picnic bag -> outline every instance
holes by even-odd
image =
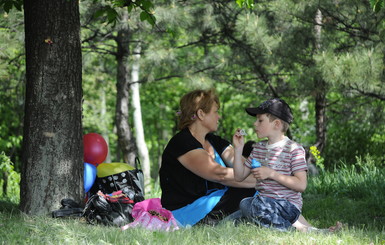
[[[135,157],[135,169],[129,170],[103,177],[96,177],[94,185],[92,188],[93,194],[97,193],[99,191],[106,193],[112,193],[116,191],[122,190],[129,198],[135,202],[139,202],[144,200],[144,178],[143,171],[141,170],[139,158]]]
[[[98,224],[122,226],[123,225],[133,221],[133,218],[131,214],[135,203],[140,202],[144,200],[144,178],[142,170],[140,168],[140,163],[138,157],[135,160],[135,169],[125,171],[102,177],[101,178],[97,177],[93,186],[90,191],[90,196],[83,211],[83,215],[90,224]]]
[[[134,205],[134,201],[129,198],[121,191],[114,192],[110,194],[105,194],[100,191],[96,194],[90,197],[87,202],[83,211],[83,215],[89,224],[99,224],[115,226],[121,226],[133,220],[131,213]]]

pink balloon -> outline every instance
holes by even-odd
[[[102,136],[96,133],[89,133],[83,136],[84,154],[84,162],[86,162],[92,164],[96,166],[101,163],[106,159],[108,152],[108,147],[106,142]]]

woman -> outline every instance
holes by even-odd
[[[172,211],[174,216],[182,226],[191,226],[198,223],[215,224],[224,217],[238,210],[240,199],[251,196],[255,193],[256,178],[250,176],[242,182],[235,182],[232,166],[234,151],[229,142],[211,133],[217,130],[220,117],[218,112],[220,105],[218,97],[212,89],[210,90],[195,90],[184,95],[180,102],[179,127],[180,131],[170,140],[163,153],[160,171],[160,183],[162,191],[161,201],[164,208]]]

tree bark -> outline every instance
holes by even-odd
[[[139,80],[140,61],[140,57],[141,47],[139,42],[134,50],[134,55],[131,74],[132,80],[131,88],[132,94],[132,108],[134,111],[133,115],[134,126],[136,134],[136,144],[138,148],[139,157],[140,157],[143,170],[144,177],[144,181],[146,192],[148,192],[150,187],[150,178],[151,180],[150,171],[150,162],[148,149],[145,140],[143,124],[142,119],[141,105],[140,100],[140,87],[138,82]]]
[[[123,20],[121,22],[122,26],[119,30],[116,38],[117,48],[117,53],[116,57],[117,61],[117,90],[116,113],[116,123],[118,139],[119,145],[123,155],[123,161],[132,165],[135,163],[135,159],[137,150],[130,126],[129,121],[129,103],[130,99],[129,94],[129,88],[131,81],[130,77],[129,64],[129,59],[130,51],[129,47],[130,41],[130,30],[128,26],[127,21],[128,17],[126,11],[122,16]]]
[[[315,95],[315,103],[316,125],[316,141],[315,145],[321,153],[324,148],[326,143],[326,101],[327,85],[322,76],[320,79],[316,78],[315,86],[316,90]],[[315,20],[316,25],[315,26],[315,42],[316,52],[320,52],[322,45],[321,39],[322,25],[322,13],[319,8],[316,13]]]
[[[326,117],[326,103],[327,85],[323,78],[316,75],[314,83],[315,92],[314,96],[315,106],[315,124],[316,141],[314,144],[321,153],[325,147],[326,141],[326,124],[327,126]],[[321,39],[322,35],[322,13],[320,9],[317,9],[314,20],[315,21],[314,32],[315,42],[314,44],[315,48],[315,52],[320,52],[322,45]],[[318,174],[318,171],[314,164],[315,160],[314,156],[309,151],[307,160],[309,168],[309,172],[312,174]]]
[[[27,214],[42,215],[59,208],[61,199],[66,198],[71,198],[78,202],[83,201],[84,194],[83,179],[83,154],[81,112],[82,90],[82,64],[81,55],[79,10],[78,1],[70,0],[30,0],[24,2],[26,65],[26,93],[23,144],[23,160],[21,186],[21,210]]]
[[[100,96],[100,123],[102,131],[102,136],[105,140],[108,146],[110,145],[109,138],[108,126],[107,117],[107,113],[106,96],[106,92],[103,85],[104,85],[105,82],[101,80],[97,79],[97,82],[100,83],[101,87]],[[109,163],[111,162],[111,155],[109,150],[106,158],[104,162]]]

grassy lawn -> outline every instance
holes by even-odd
[[[203,226],[199,226],[188,229],[183,229],[173,232],[152,232],[140,228],[130,229],[123,231],[116,227],[96,226],[90,225],[81,219],[54,219],[47,217],[33,217],[22,214],[14,209],[9,209],[1,211],[0,236],[0,240],[2,244],[189,244],[187,245],[196,244],[385,244],[385,230],[370,229],[365,225],[344,227],[342,231],[334,234],[323,234],[292,232],[279,232],[266,229],[261,229],[249,224],[244,224],[237,226],[227,223],[215,227]],[[328,217],[327,220],[319,219],[309,219],[314,223],[332,223],[332,217]],[[343,214],[338,216],[343,218]]]
[[[118,228],[87,224],[83,219],[75,218],[54,219],[49,217],[39,217],[29,216],[19,212],[17,208],[17,204],[9,201],[0,201],[0,244],[179,244],[193,245],[198,244],[350,244],[385,244],[385,169],[372,168],[358,171],[349,168],[332,172],[326,172],[317,177],[310,177],[308,189],[304,195],[304,202],[303,213],[310,223],[319,228],[324,228],[334,225],[338,220],[344,224],[343,229],[337,233],[329,234],[290,232],[281,232],[260,228],[250,224],[242,224],[235,226],[231,223],[225,223],[215,227],[201,226],[170,232],[164,232],[160,231],[154,232],[139,228],[122,231]],[[148,198],[159,196],[159,192],[148,195]]]

